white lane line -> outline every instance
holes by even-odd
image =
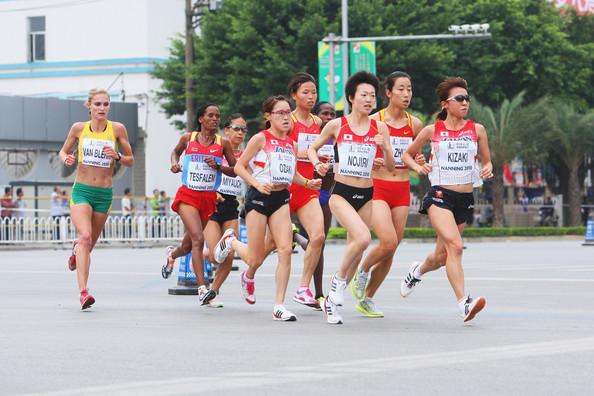
[[[545,282],[568,283],[576,282],[577,283],[594,283],[594,279],[584,278],[552,278],[506,277],[466,277],[465,281],[489,281],[496,282],[500,281],[507,282]],[[92,271],[91,275],[128,276],[138,276],[155,277],[160,279],[160,274],[156,272],[143,272],[121,271]],[[66,274],[70,271],[28,270],[0,270],[0,274],[37,274],[41,275],[46,274]],[[267,273],[265,274],[257,274],[256,278],[275,278],[275,273]],[[403,276],[389,276],[385,279],[392,280],[404,280]],[[300,274],[291,274],[291,278],[301,278]],[[324,278],[331,278],[332,274],[324,274]],[[437,276],[432,279],[440,279]]]
[[[250,372],[232,372],[222,375],[203,377],[191,377],[165,380],[133,382],[122,384],[89,387],[51,392],[33,393],[22,396],[92,395],[135,395],[152,396],[206,393],[249,387],[295,383],[310,380],[318,381],[332,378],[349,377],[354,373],[376,374],[382,372],[389,372],[392,376],[394,370],[406,370],[459,365],[463,364],[566,354],[590,352],[594,351],[594,337],[576,339],[531,343],[494,347],[488,347],[452,352],[444,352],[375,359],[356,360],[337,363],[326,363],[318,366],[315,377],[311,377],[311,366],[290,366],[274,370]]]

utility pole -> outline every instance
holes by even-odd
[[[345,87],[346,81],[349,76],[349,42],[342,42],[342,80]],[[348,0],[342,0],[341,4],[342,18],[342,37],[347,40],[349,36],[348,29]],[[343,113],[345,116],[349,114],[349,103],[345,94],[344,101],[344,108]],[[331,43],[331,47],[334,45]]]
[[[186,130],[189,132],[195,130],[195,110],[196,106],[193,93],[194,87],[194,83],[192,73],[192,67],[194,63],[194,46],[193,42],[194,32],[193,20],[194,16],[194,12],[192,4],[192,0],[185,0],[185,93],[186,115]]]
[[[193,39],[195,30],[198,26],[202,16],[209,12],[213,12],[221,9],[223,4],[223,0],[195,0],[195,3],[191,0],[185,0],[185,88],[186,110],[186,127],[187,131],[194,131],[196,126],[196,105],[193,93],[195,89],[194,82],[192,74],[195,56]]]

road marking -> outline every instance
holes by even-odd
[[[31,393],[23,396],[94,395],[101,395],[105,394],[118,395],[141,394],[144,396],[161,395],[206,393],[249,387],[262,387],[273,385],[303,382],[305,379],[319,381],[333,378],[350,377],[354,374],[376,374],[382,372],[389,372],[391,376],[395,370],[410,370],[445,366],[450,367],[463,364],[566,354],[590,352],[594,351],[594,337],[576,339],[521,344],[493,347],[487,347],[451,352],[430,353],[386,358],[357,360],[317,365],[316,376],[311,376],[311,366],[290,366],[268,371],[244,372],[232,372],[220,375],[152,381],[142,381],[111,385],[89,387],[51,392]]]

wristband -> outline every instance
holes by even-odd
[[[120,161],[122,157],[122,154],[119,152],[117,152],[118,157],[116,158],[115,159],[116,162]]]
[[[305,179],[304,184],[303,182],[304,187],[308,187],[309,180],[307,179]]]

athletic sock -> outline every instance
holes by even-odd
[[[417,279],[421,279],[422,275],[421,271],[420,273],[420,268],[422,265],[423,264],[419,265],[418,265],[413,272],[413,276]]]

